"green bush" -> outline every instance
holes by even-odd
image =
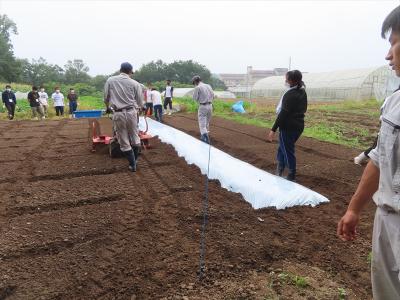
[[[43,85],[49,95],[49,96],[54,92],[55,88],[55,87],[59,87],[61,92],[63,93],[65,97],[67,96],[70,90],[70,88],[74,88],[76,92],[79,96],[85,96],[94,95],[100,97],[102,97],[102,93],[97,91],[95,87],[89,84],[85,83],[77,83],[68,85],[66,84],[62,84],[55,82],[48,82]]]
[[[79,101],[79,105],[78,109],[81,110],[100,109],[104,109],[105,107],[103,100],[103,97],[89,96],[81,96]]]
[[[15,83],[6,83],[0,82],[0,90],[1,92],[5,90],[5,86],[8,84],[10,84],[12,88],[13,91],[25,92],[29,92],[30,91],[32,86],[27,84]]]
[[[76,92],[77,92],[79,96],[87,96],[92,95],[96,92],[96,88],[86,83],[78,83],[71,85],[71,88],[74,88]],[[69,89],[68,90],[69,92]]]
[[[213,111],[220,114],[225,113],[232,113],[232,105],[237,101],[232,101],[230,100],[228,101],[217,99],[213,101]],[[190,97],[183,97],[181,98],[174,98],[174,102],[180,104],[184,111],[189,112],[196,112],[198,108],[198,103],[195,101]],[[252,109],[255,105],[249,102],[245,101],[243,103],[245,110]]]

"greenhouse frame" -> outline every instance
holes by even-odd
[[[388,66],[370,68],[316,73],[304,73],[303,76],[309,101],[330,101],[353,100],[362,100],[375,99],[380,101],[395,91],[400,86],[400,80]],[[279,100],[286,89],[285,85],[285,76],[274,76],[262,79],[256,82],[252,88],[251,93],[251,98],[262,98],[270,100]]]

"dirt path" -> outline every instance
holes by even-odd
[[[302,139],[298,146],[299,166],[299,182],[329,197],[332,203],[315,208],[301,207],[278,211],[271,209],[254,210],[240,196],[221,189],[217,182],[211,182],[209,221],[207,229],[206,278],[202,284],[197,281],[202,205],[205,179],[196,167],[187,165],[170,146],[154,141],[154,148],[145,152],[140,159],[138,172],[134,175],[126,171],[126,162],[122,159],[112,160],[102,151],[90,154],[87,134],[88,120],[62,120],[41,122],[20,121],[16,122],[0,122],[0,148],[4,154],[0,159],[0,187],[2,191],[0,198],[0,299],[266,299],[275,299],[279,294],[281,299],[338,299],[338,288],[345,288],[351,299],[367,299],[370,295],[368,258],[373,208],[369,208],[360,229],[362,237],[355,243],[345,244],[338,241],[335,235],[336,222],[344,210],[362,170],[349,161],[357,151],[308,139]],[[213,120],[212,137],[215,146],[268,171],[274,170],[275,145],[264,143],[262,129],[237,124],[217,118]],[[169,124],[197,136],[197,123],[193,115],[167,117]],[[287,272],[308,277],[309,287],[301,289],[292,284],[285,284],[278,275]]]

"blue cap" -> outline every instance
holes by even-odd
[[[122,71],[126,71],[128,72],[133,71],[133,67],[129,62],[125,62],[121,64],[121,66],[120,70]]]

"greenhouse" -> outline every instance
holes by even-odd
[[[373,99],[382,100],[398,88],[400,84],[400,80],[388,66],[382,66],[380,67],[329,72],[313,73],[303,73],[303,80],[306,85],[307,94],[310,101],[329,101],[352,100],[364,100]],[[251,89],[251,98],[262,98],[270,100],[279,100],[285,90],[285,76],[274,76],[258,80]]]

